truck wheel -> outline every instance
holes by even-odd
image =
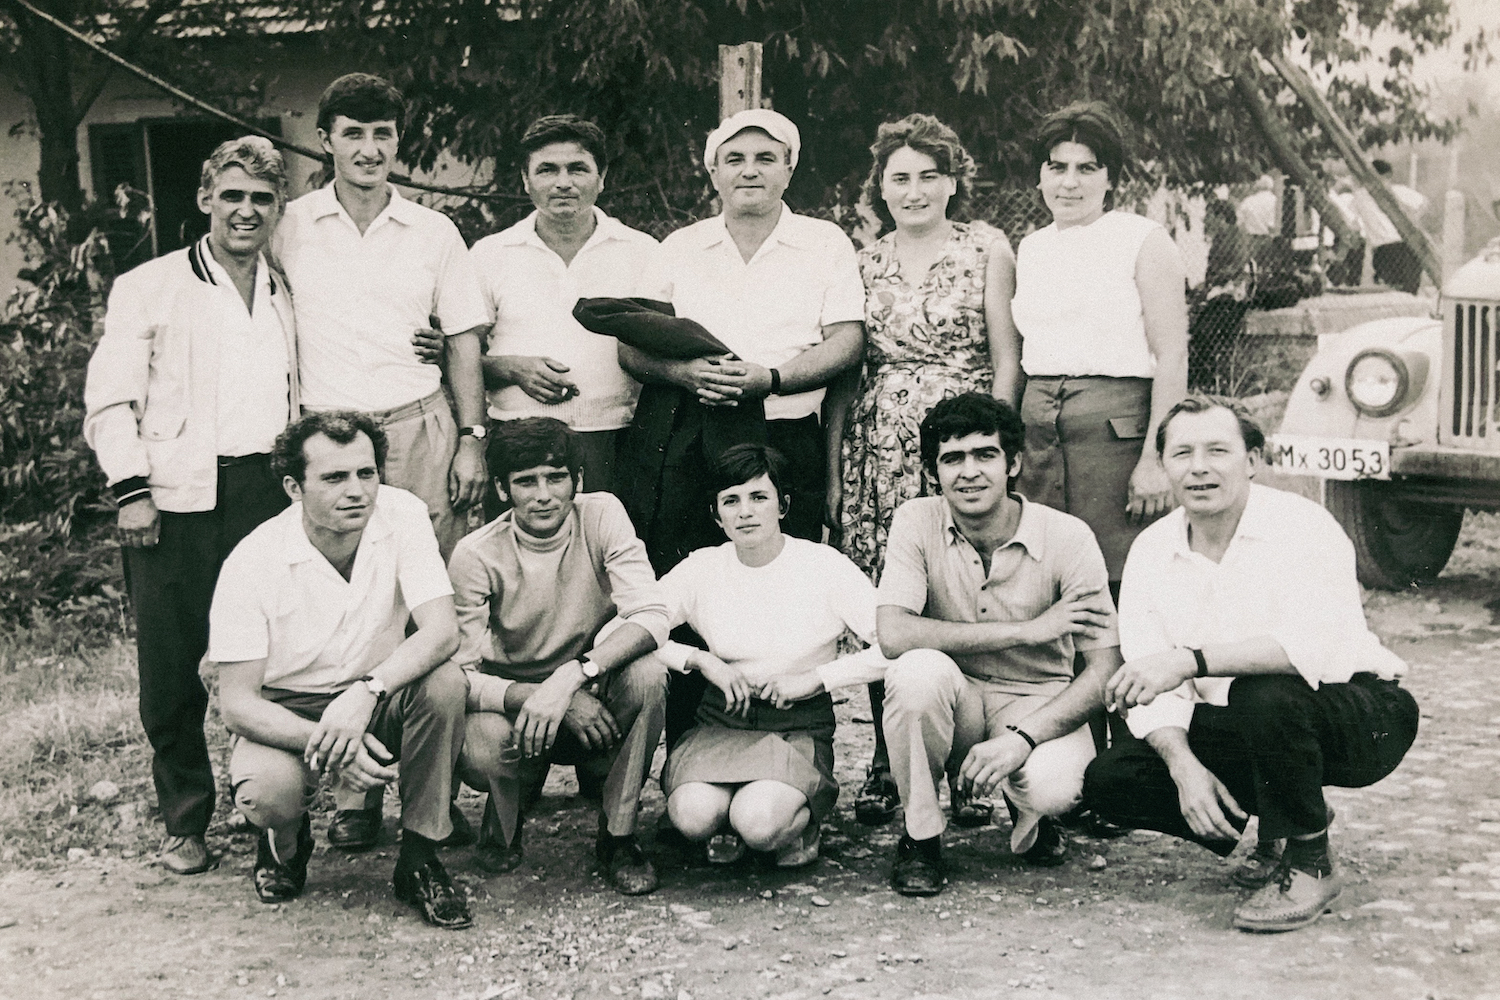
[[[1366,587],[1397,590],[1436,579],[1454,549],[1463,519],[1464,508],[1404,498],[1398,484],[1367,480],[1363,481],[1327,481],[1324,503],[1352,540],[1356,554],[1358,579]]]

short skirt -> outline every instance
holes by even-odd
[[[765,701],[753,700],[747,718],[727,713],[722,692],[710,685],[697,712],[695,723],[669,755],[663,775],[664,792],[668,797],[681,785],[692,782],[735,785],[761,780],[774,780],[798,789],[807,799],[814,821],[821,821],[832,812],[840,788],[833,774],[833,738],[835,723],[832,698],[827,692],[780,710]]]

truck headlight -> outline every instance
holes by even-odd
[[[1363,416],[1379,418],[1390,416],[1410,405],[1421,393],[1426,376],[1427,362],[1425,354],[1399,353],[1383,348],[1373,348],[1362,351],[1353,358],[1346,372],[1345,386],[1348,397]]]

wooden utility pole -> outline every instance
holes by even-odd
[[[761,92],[763,47],[761,43],[747,42],[736,45],[722,45],[718,46],[720,67],[720,87],[719,108],[721,121],[740,111],[763,107]]]
[[[1265,58],[1310,111],[1317,122],[1329,135],[1354,176],[1373,198],[1382,212],[1391,220],[1401,237],[1420,259],[1423,268],[1439,288],[1442,283],[1442,268],[1439,259],[1422,230],[1410,220],[1400,203],[1368,162],[1353,135],[1304,71],[1287,60],[1284,54],[1276,53]]]
[[[1252,66],[1247,64],[1236,73],[1233,80],[1237,96],[1258,127],[1279,167],[1302,191],[1306,200],[1319,215],[1322,224],[1334,232],[1341,247],[1348,248],[1358,244],[1359,238],[1339,208],[1331,203],[1320,178],[1302,158],[1290,128],[1261,92],[1258,75]]]

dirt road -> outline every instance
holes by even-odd
[[[571,772],[559,768],[527,837],[528,862],[511,875],[481,880],[461,849],[447,859],[473,896],[476,925],[463,933],[432,931],[388,893],[394,842],[371,855],[345,857],[319,845],[304,898],[277,908],[258,903],[248,881],[254,846],[248,835],[217,834],[224,865],[206,876],[176,879],[136,858],[91,854],[41,869],[11,870],[0,876],[0,996],[7,998],[308,998],[427,997],[439,1000],[590,998],[979,998],[1038,995],[1060,998],[1437,998],[1500,999],[1500,534],[1490,518],[1466,535],[1445,579],[1417,594],[1372,594],[1366,606],[1375,629],[1412,665],[1408,685],[1423,707],[1423,730],[1402,768],[1373,789],[1329,792],[1339,816],[1333,832],[1347,886],[1332,915],[1296,934],[1258,937],[1229,929],[1236,900],[1223,863],[1193,846],[1142,833],[1109,842],[1077,838],[1068,865],[1044,873],[1023,868],[1008,852],[1004,828],[949,832],[952,886],[934,901],[903,900],[885,887],[895,827],[871,832],[853,822],[850,804],[872,733],[862,695],[842,705],[839,749],[844,801],[825,833],[823,861],[798,873],[746,866],[719,870],[659,852],[663,887],[649,898],[622,900],[589,871],[594,814],[571,793]],[[657,793],[646,804],[647,830],[662,806]],[[461,803],[474,816],[480,800],[467,796]]]

